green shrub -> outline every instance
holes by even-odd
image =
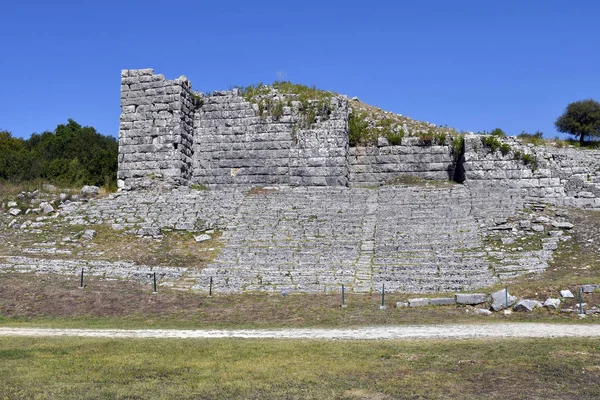
[[[354,113],[350,114],[348,123],[349,135],[349,145],[353,147],[360,145],[372,144],[378,138],[373,137],[373,133],[369,126],[369,122],[367,120],[367,113],[363,112],[364,113]]]
[[[405,134],[403,130],[401,130],[397,133],[392,132],[386,135],[386,137],[391,145],[401,145],[404,134]]]
[[[501,147],[501,144],[497,138],[498,137],[492,136],[484,136],[480,138],[482,143],[485,146],[493,153]]]
[[[452,152],[454,158],[457,162],[464,153],[465,144],[463,135],[457,134],[452,140],[451,144]]]
[[[506,133],[501,129],[500,128],[496,128],[490,132],[490,135],[497,137],[506,137]]]
[[[444,145],[446,142],[447,137],[446,133],[437,133],[433,135],[433,142],[438,145]]]
[[[500,150],[503,156],[506,156],[509,152],[510,154],[511,149],[510,145],[504,143],[500,145]]]

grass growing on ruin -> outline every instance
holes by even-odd
[[[590,399],[600,397],[600,339],[537,339],[438,341],[380,341],[248,340],[224,339],[214,340],[50,338],[0,338],[0,398],[76,399],[83,398],[177,398],[246,398],[279,399],[285,398],[344,399],[459,398],[463,399],[498,398],[567,398]]]
[[[165,266],[201,269],[216,257],[222,245],[220,241],[221,231],[215,231],[211,236],[211,240],[199,243],[195,243],[193,233],[181,231],[164,232],[161,240],[156,240],[150,237],[143,237],[114,230],[107,224],[72,225],[65,222],[60,224],[55,223],[45,227],[39,232],[26,231],[12,229],[0,230],[0,255],[5,256],[15,255],[51,259],[75,259],[121,261],[127,261],[150,266]],[[88,229],[95,230],[98,235],[89,241],[80,238],[81,234]],[[27,217],[33,221],[38,215],[33,214]],[[65,242],[65,238],[71,239]],[[53,253],[53,249],[59,251]]]

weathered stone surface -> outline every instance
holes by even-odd
[[[100,187],[87,185],[82,187],[81,192],[84,195],[97,195],[99,192],[99,188]]]
[[[506,299],[506,290],[501,290],[496,292],[492,293],[491,298],[492,296],[492,305],[491,307],[494,311],[498,311],[507,308]],[[508,308],[517,301],[516,297],[509,294],[508,292]]]
[[[16,206],[18,205],[15,201],[11,201],[7,203],[7,207],[12,208],[18,207]]]
[[[490,296],[488,294],[480,293],[475,293],[471,294],[456,294],[456,304],[475,305],[485,303],[488,301]]]
[[[431,298],[430,300],[430,304],[433,305],[452,305],[456,304],[455,298]]]
[[[409,306],[412,307],[419,307],[429,305],[429,299],[427,298],[415,298],[411,299],[408,299]]]
[[[582,292],[585,293],[592,293],[599,290],[600,289],[600,285],[583,285],[582,288]]]
[[[478,308],[474,310],[475,314],[480,315],[492,315],[492,313],[491,311],[487,309]]]
[[[539,301],[533,300],[525,299],[517,302],[517,304],[513,307],[514,311],[527,312],[532,312],[535,308],[543,306],[542,305]]]
[[[202,234],[194,237],[195,242],[199,243],[200,242],[206,241],[211,239],[211,236],[207,234]]]
[[[560,293],[561,297],[566,298],[574,298],[574,297],[573,293],[569,290],[561,290]]]
[[[10,209],[9,210],[9,214],[13,216],[19,216],[17,215],[21,214],[21,210],[17,208],[12,208]]]
[[[97,236],[97,232],[94,230],[85,230],[82,235],[82,238],[88,240],[90,240]]]
[[[552,221],[552,226],[559,229],[566,229],[568,230],[573,228],[574,226],[573,224],[568,222],[564,222],[554,221],[553,223]]]
[[[560,303],[561,303],[560,299],[554,298],[549,298],[543,303],[543,307],[557,309],[560,307]]]
[[[410,306],[408,302],[397,302],[396,305],[397,308],[402,308]]]

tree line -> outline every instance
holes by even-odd
[[[67,123],[58,125],[53,132],[46,131],[40,134],[35,133],[28,139],[14,138],[11,133],[6,131],[0,131],[0,181],[5,181],[17,183],[41,179],[62,186],[73,186],[92,185],[112,187],[116,187],[118,151],[118,141],[113,137],[100,134],[92,127],[82,126],[70,118]]]

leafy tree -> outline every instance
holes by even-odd
[[[583,144],[586,137],[600,136],[600,103],[592,99],[588,99],[571,103],[567,106],[563,114],[556,120],[555,125],[558,131],[571,134],[579,138],[580,144]]]
[[[118,144],[115,138],[98,134],[93,127],[83,127],[73,120],[69,119],[67,124],[58,125],[54,132],[45,132],[41,134],[32,134],[28,140],[13,137],[9,132],[0,132],[0,180],[19,182],[41,178],[54,183],[67,186],[80,186],[85,184],[104,185],[115,187],[117,166]]]

